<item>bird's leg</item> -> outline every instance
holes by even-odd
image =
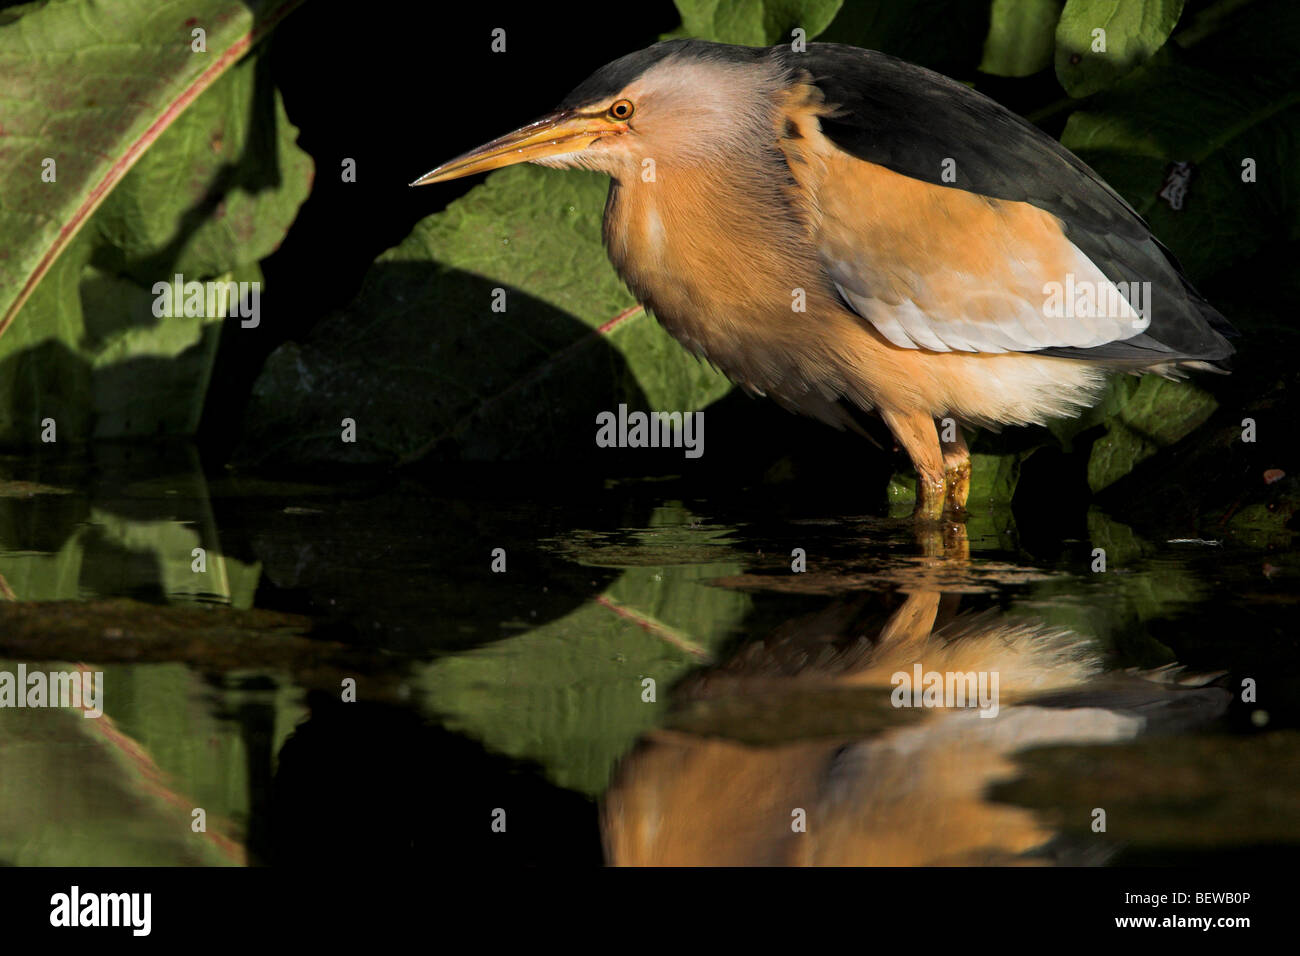
[[[960,515],[964,513],[970,489],[971,473],[970,453],[960,429],[953,425],[952,432],[955,436],[954,440],[949,442],[943,441],[941,431],[941,443],[943,450],[945,493],[944,510],[954,515]]]
[[[945,500],[945,462],[934,420],[930,415],[922,411],[902,412],[882,408],[879,412],[885,423],[911,459],[917,474],[917,492],[913,516],[919,519],[936,520],[942,517]]]

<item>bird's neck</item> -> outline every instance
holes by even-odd
[[[656,164],[651,178],[625,176],[614,180],[607,203],[604,227],[605,244],[616,268],[637,294],[659,276],[672,275],[676,282],[709,281],[715,285],[732,276],[734,289],[744,289],[754,271],[789,276],[796,253],[808,246],[808,229],[802,212],[791,199],[789,172],[776,154],[759,160],[725,160],[711,163],[686,165]]]
[[[662,325],[683,345],[742,382],[757,379],[746,370],[746,342],[773,330],[789,329],[792,304],[806,298],[814,307],[828,296],[804,216],[784,190],[781,178],[732,165],[707,168],[658,168],[655,182],[618,182],[612,185],[604,222],[605,243],[612,262],[637,299],[651,308]]]

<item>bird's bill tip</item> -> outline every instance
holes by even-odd
[[[586,115],[565,111],[547,116],[460,156],[432,170],[409,185],[420,186],[451,180],[512,165],[580,151],[604,135],[625,131],[627,126],[601,115]]]

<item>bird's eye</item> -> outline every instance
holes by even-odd
[[[609,115],[618,120],[625,120],[631,117],[634,111],[634,106],[629,100],[623,99],[614,102],[609,109]]]

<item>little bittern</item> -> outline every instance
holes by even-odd
[[[917,514],[931,519],[964,510],[970,481],[969,454],[956,422],[977,427],[1035,423],[1076,413],[1095,401],[1108,372],[1179,374],[1186,368],[1210,369],[1232,353],[1230,324],[1196,292],[1136,211],[1079,159],[1029,123],[961,83],[876,52],[832,44],[809,44],[805,53],[674,39],[623,57],[584,81],[552,114],[432,170],[413,185],[438,182],[522,162],[602,171],[613,178],[602,229],[609,256],[624,281],[675,338],[749,390],[838,427],[854,426],[844,402],[879,412],[918,472]],[[936,420],[954,421],[942,443]]]

